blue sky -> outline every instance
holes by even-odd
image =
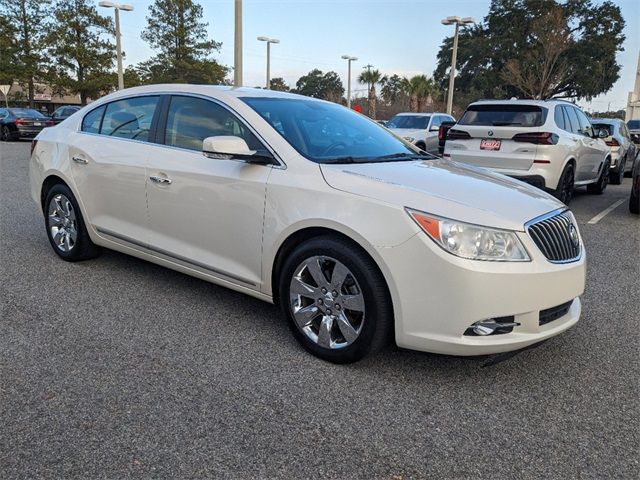
[[[452,27],[441,25],[440,20],[448,15],[471,16],[480,21],[487,13],[491,0],[244,0],[244,84],[250,86],[264,85],[266,45],[255,38],[262,35],[278,38],[282,43],[272,46],[272,77],[281,76],[291,85],[302,75],[316,67],[324,71],[333,70],[341,75],[346,86],[346,62],[340,58],[344,53],[356,56],[360,59],[354,65],[354,77],[367,63],[387,74],[413,75],[420,73],[431,75],[436,65],[436,56],[443,38],[452,33]],[[625,51],[619,54],[618,61],[622,66],[621,77],[610,92],[582,105],[595,110],[606,110],[610,101],[612,109],[625,108],[628,93],[633,87],[640,48],[640,0],[614,0],[621,8],[626,21]],[[205,21],[209,23],[209,37],[222,42],[222,49],[215,57],[225,65],[233,66],[233,42],[234,0],[202,0]],[[153,52],[140,37],[151,0],[128,0],[136,9],[132,12],[122,12],[121,19],[123,48],[127,55],[124,65],[135,64],[152,56]],[[365,96],[365,91],[362,85],[355,84],[355,96]]]

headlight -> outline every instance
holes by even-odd
[[[410,142],[414,142],[415,138],[413,137],[408,136],[406,137],[402,137],[406,140]]]
[[[406,208],[407,212],[429,237],[435,241],[444,250],[459,257],[476,260],[499,261],[530,261],[528,254],[515,232],[474,225],[441,217],[437,217],[423,212],[413,210]]]

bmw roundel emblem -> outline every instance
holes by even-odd
[[[488,131],[488,136],[493,136],[494,134],[495,133],[491,130]]]
[[[577,230],[573,224],[569,224],[569,233],[571,241],[574,247],[579,247],[579,238]]]

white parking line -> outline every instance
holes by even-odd
[[[586,223],[591,224],[596,224],[603,218],[617,207],[626,201],[622,199],[621,199],[610,206],[595,216]]]

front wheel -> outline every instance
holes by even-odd
[[[391,303],[385,281],[377,267],[370,257],[347,241],[329,236],[323,236],[308,241],[297,247],[283,265],[279,283],[279,301],[294,336],[306,350],[323,359],[335,363],[352,363],[383,346],[389,337],[393,320]]]
[[[600,175],[598,179],[595,183],[587,185],[587,193],[599,195],[604,193],[609,182],[610,159],[606,159],[604,164]]]
[[[12,139],[12,135],[8,127],[9,126],[4,125],[0,130],[0,140],[6,142],[11,140]]]

